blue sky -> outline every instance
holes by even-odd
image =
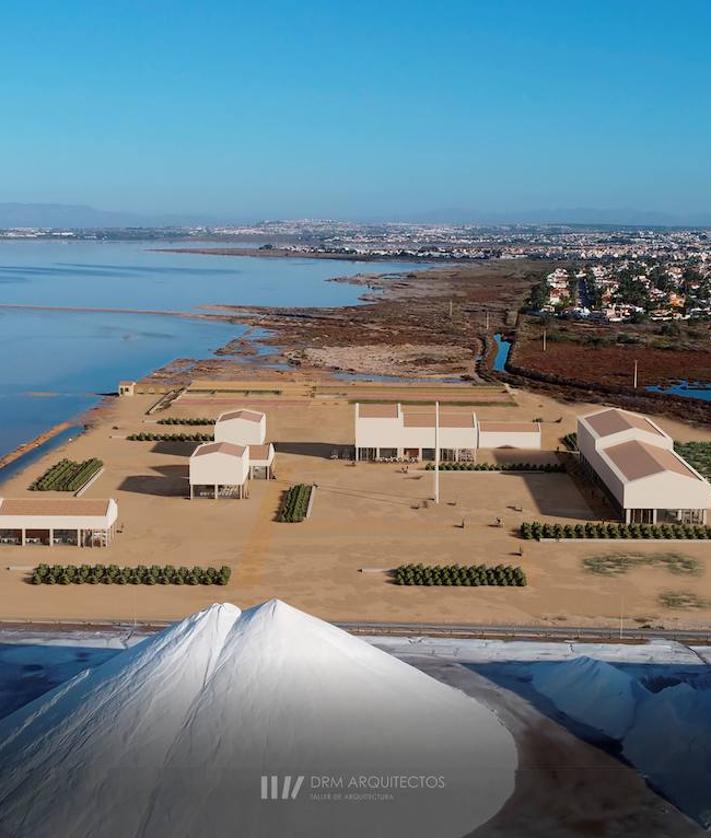
[[[339,2],[139,1],[5,0],[0,31],[0,201],[86,203],[107,209],[248,216],[313,216],[354,217],[411,216],[449,207],[498,212],[551,207],[635,208],[680,214],[711,213],[711,57],[711,3],[706,0],[431,0]]]

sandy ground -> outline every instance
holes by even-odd
[[[70,547],[0,547],[0,617],[64,619],[174,619],[214,601],[228,600],[244,606],[276,596],[325,619],[617,625],[622,614],[625,625],[706,626],[711,618],[711,608],[674,612],[659,605],[659,593],[669,590],[693,591],[711,603],[711,574],[707,573],[708,544],[685,544],[672,547],[702,562],[703,575],[685,580],[661,568],[640,567],[617,579],[592,575],[581,568],[581,558],[614,550],[619,544],[594,542],[547,544],[520,541],[512,531],[523,520],[574,522],[593,518],[594,497],[584,497],[567,474],[442,473],[440,507],[426,502],[432,496],[432,473],[411,467],[406,475],[395,465],[362,463],[354,467],[328,456],[352,443],[353,406],[344,395],[362,397],[362,385],[339,384],[316,393],[307,387],[262,396],[246,381],[250,396],[201,393],[188,396],[166,411],[170,415],[213,416],[231,406],[249,406],[267,411],[269,437],[277,443],[276,481],[252,481],[249,501],[186,500],[188,458],[194,444],[131,442],[124,437],[134,431],[182,430],[155,425],[156,418],[144,415],[156,396],[115,399],[104,409],[92,430],[49,454],[1,486],[3,496],[25,496],[32,480],[64,455],[78,460],[96,456],[105,461],[105,471],[84,496],[117,498],[122,530],[112,548],[81,551]],[[227,587],[28,586],[25,571],[40,561],[231,565],[234,574]],[[481,419],[544,420],[544,452],[482,452],[482,458],[553,461],[562,435],[574,429],[575,416],[590,406],[565,404],[524,392],[516,393],[517,407],[489,388],[442,389],[442,393],[485,402],[475,409]],[[436,563],[522,563],[530,582],[525,589],[406,588],[391,585],[383,572],[358,572],[420,561]],[[296,526],[273,521],[282,491],[293,482],[318,483],[312,519]],[[677,440],[711,439],[711,432],[664,420],[660,422]],[[669,544],[633,544],[638,551],[670,550]],[[406,390],[430,398],[438,388],[428,385],[420,391]],[[502,529],[492,525],[498,515],[505,521]]]
[[[459,374],[463,371],[471,374],[475,371],[470,349],[424,344],[410,345],[406,344],[398,347],[378,345],[352,346],[346,347],[328,346],[298,350],[292,355],[300,361],[312,366],[339,370],[354,371],[367,375],[384,375],[419,376],[423,369],[436,369],[438,375],[449,373]]]

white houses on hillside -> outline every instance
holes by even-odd
[[[681,457],[673,449],[673,439],[648,417],[615,408],[608,408],[580,417],[577,424],[577,442],[583,466],[604,489],[626,522],[631,523],[706,523],[711,502],[711,485]]]
[[[23,546],[28,545],[67,545],[83,547],[109,545],[115,533],[118,514],[117,502],[112,499],[48,499],[34,498],[0,498],[0,544]]]
[[[243,498],[247,496],[247,483],[249,476],[249,456],[247,447],[225,442],[211,442],[199,445],[190,457],[189,470],[190,498],[201,497],[230,497]]]
[[[435,459],[435,408],[394,404],[358,404],[355,408],[355,442],[356,458],[365,460],[394,457],[402,458]],[[439,409],[438,440],[441,460],[446,461],[472,459],[478,447],[498,447],[539,449],[541,445],[540,425],[533,423],[478,422],[475,413],[445,406]]]
[[[214,435],[216,442],[228,442],[240,445],[263,445],[266,440],[266,417],[264,413],[247,409],[240,409],[222,413],[216,421]]]

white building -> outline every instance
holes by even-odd
[[[0,544],[23,546],[28,545],[66,545],[84,547],[109,545],[115,535],[118,510],[116,500],[34,498],[0,498]]]
[[[432,460],[435,455],[435,408],[397,404],[370,404],[355,404],[355,439],[356,459],[368,460],[393,457]],[[534,423],[489,422],[478,424],[475,412],[444,406],[439,411],[439,438],[440,458],[444,461],[472,459],[478,447],[540,448],[540,426]]]
[[[478,447],[487,449],[500,448],[509,448],[535,450],[541,449],[541,427],[539,423],[531,422],[514,422],[480,421],[478,427]]]
[[[123,380],[119,382],[118,389],[118,396],[133,396],[135,392],[136,381],[131,380]]]
[[[577,441],[582,464],[606,492],[627,523],[706,523],[711,502],[711,486],[701,475],[673,450],[673,439],[648,417],[615,408],[607,408],[579,418],[577,426]]]
[[[230,497],[243,498],[248,496],[247,483],[250,474],[248,447],[227,442],[211,442],[199,445],[190,457],[189,470],[190,498],[201,497]]]
[[[227,442],[239,445],[263,445],[266,440],[266,417],[264,413],[247,409],[241,409],[222,413],[218,418],[215,424],[214,436],[216,442]]]
[[[250,479],[271,479],[272,475],[272,466],[275,453],[273,443],[267,443],[262,445],[248,445],[248,452],[249,474]]]

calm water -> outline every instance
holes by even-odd
[[[330,278],[366,272],[405,271],[414,268],[410,263],[375,264],[325,260],[229,257],[151,252],[152,243],[54,242],[0,241],[0,303],[13,304],[190,311],[208,303],[270,305],[339,305],[355,303],[364,289],[358,286],[324,281]],[[97,393],[114,391],[120,378],[138,378],[176,357],[206,356],[243,331],[242,327],[154,315],[0,310],[0,348],[4,360],[0,388],[0,455],[63,420],[74,417],[96,402]]]
[[[694,398],[707,401],[711,401],[711,382],[707,383],[693,382],[680,382],[669,387],[651,386],[646,388],[653,392],[657,392],[690,398]]]
[[[500,334],[496,334],[494,338],[497,346],[497,350],[493,365],[493,369],[496,371],[505,371],[506,365],[511,347],[511,343],[503,339]]]

